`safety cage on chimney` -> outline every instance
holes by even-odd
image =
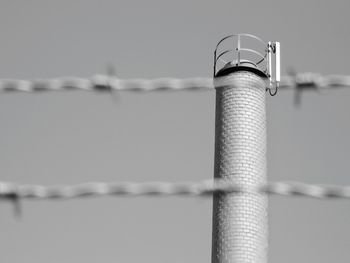
[[[223,76],[239,70],[245,70],[253,72],[262,77],[269,79],[269,90],[271,95],[275,95],[280,81],[280,42],[270,42],[266,43],[256,36],[249,34],[234,34],[225,37],[218,42],[214,52],[214,78]],[[276,90],[274,94],[271,94],[270,87],[275,86]],[[243,43],[242,42],[249,47],[241,47]],[[248,48],[252,45],[254,49]]]

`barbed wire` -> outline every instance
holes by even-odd
[[[13,92],[28,92],[61,91],[73,90],[96,91],[109,91],[113,90],[120,91],[127,91],[144,92],[148,91],[195,90],[209,90],[214,88],[213,78],[187,78],[183,79],[171,78],[141,79],[120,79],[114,76],[104,75],[97,75],[89,79],[73,77],[66,77],[50,79],[25,80],[15,79],[0,79],[0,93]],[[350,76],[338,75],[328,75],[324,76],[320,74],[307,72],[297,74],[294,76],[285,76],[281,78],[280,89],[294,88],[299,89],[320,89],[346,87],[350,87]],[[215,86],[218,87],[228,84],[223,79],[215,78]]]
[[[298,182],[271,182],[265,185],[254,187],[243,187],[226,180],[217,180],[219,179],[196,182],[184,182],[180,183],[162,182],[149,182],[145,183],[125,182],[113,182],[109,183],[93,182],[75,185],[57,186],[27,185],[23,185],[5,182],[0,182],[0,199],[69,199],[87,197],[110,196],[209,196],[218,193],[223,193],[228,194],[233,193],[237,194],[250,193],[289,196],[300,196],[316,198],[339,198],[350,199],[350,186],[322,185],[309,184]]]
[[[133,91],[140,92],[170,90],[204,90],[213,89],[213,78],[190,78],[184,79],[168,78],[146,79],[120,79],[116,77],[104,75],[97,75],[89,79],[70,77],[66,77],[42,80],[31,80],[0,79],[0,92],[33,92],[56,91],[78,90],[91,91],[109,91],[113,90],[118,91]]]

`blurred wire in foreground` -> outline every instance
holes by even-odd
[[[147,79],[120,79],[114,76],[98,75],[89,79],[70,77],[42,80],[35,80],[31,81],[27,80],[0,79],[0,92],[32,92],[55,91],[80,90],[89,91],[109,91],[113,90],[120,91],[135,91],[140,92],[151,91],[174,90],[204,90],[213,88],[213,78],[195,78],[181,79],[169,78]]]
[[[120,79],[114,76],[108,75],[97,75],[89,79],[73,77],[66,77],[51,79],[25,80],[9,79],[0,79],[0,92],[33,92],[56,91],[78,90],[91,91],[109,91],[113,90],[120,91],[131,91],[144,92],[149,91],[204,90],[214,89],[214,85],[213,78],[190,78],[184,79],[168,78],[146,79]],[[350,76],[336,75],[329,75],[325,76],[315,73],[302,73],[292,76],[283,76],[280,85],[280,89],[295,88],[299,90],[310,89],[323,89],[343,87],[350,87]],[[215,78],[215,87],[227,85],[221,78]]]
[[[128,182],[123,182],[101,183],[95,182],[66,186],[21,185],[13,183],[0,182],[0,199],[10,199],[68,199],[84,197],[113,196],[209,196],[213,194],[222,193],[228,194],[232,193],[237,194],[242,194],[247,193],[292,196],[301,196],[317,198],[350,198],[350,186],[320,185],[308,184],[297,182],[272,182],[259,187],[242,188],[227,180],[209,180],[200,182],[185,182],[181,183],[159,182],[140,183]]]

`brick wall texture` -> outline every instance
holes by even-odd
[[[224,81],[229,81],[229,85],[216,88],[215,158],[215,166],[214,177],[218,179],[227,179],[241,186],[254,186],[266,183],[266,84],[265,80],[253,73],[246,71],[238,71],[225,77]],[[267,217],[267,197],[261,194],[215,194],[213,202],[213,230],[212,263],[267,263],[268,236]]]

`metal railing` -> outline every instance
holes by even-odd
[[[269,77],[271,73],[269,70],[269,64],[268,55],[269,49],[268,44],[261,39],[253,35],[249,34],[233,34],[228,36],[227,36],[220,40],[217,45],[214,52],[214,78],[221,69],[222,69],[229,63],[233,61],[238,66],[243,62],[247,62],[246,60],[242,60],[241,53],[248,53],[252,54],[256,56],[256,61],[248,61],[254,63],[255,66]],[[259,43],[260,42],[262,49],[264,53],[263,54],[255,50],[248,48],[242,48],[241,43],[241,38],[249,38],[255,40]],[[220,50],[227,41],[232,41],[233,49],[225,49],[220,52]],[[229,54],[232,56],[228,62],[222,58]],[[224,63],[224,67],[218,67],[218,62],[220,61]]]

